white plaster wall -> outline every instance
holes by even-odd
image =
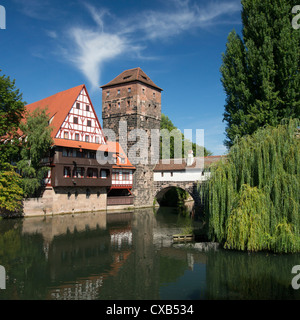
[[[174,171],[172,177],[171,172],[163,172],[163,176],[162,177],[162,172],[154,172],[154,181],[163,181],[161,182],[168,181],[172,181],[176,182],[185,181],[204,181],[208,180],[210,176],[210,172],[204,172],[204,176],[202,173],[202,170],[188,170],[184,171]]]

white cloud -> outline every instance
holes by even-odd
[[[52,30],[46,30],[46,34],[51,38],[53,39],[57,39],[58,37],[57,32],[56,32]]]
[[[73,63],[85,76],[91,84],[93,88],[98,88],[100,84],[101,69],[104,63],[123,55],[133,55],[137,60],[142,56],[142,52],[148,40],[155,41],[159,41],[188,31],[194,28],[200,28],[215,24],[222,23],[221,17],[232,13],[236,13],[240,8],[240,2],[236,0],[229,2],[212,2],[204,7],[191,3],[191,1],[171,0],[172,9],[165,11],[152,11],[146,10],[130,17],[115,16],[106,9],[98,9],[86,2],[84,5],[94,22],[94,27],[86,26],[82,27],[78,26],[69,28],[67,34],[70,41],[65,41],[64,54],[65,59]],[[54,33],[48,35],[53,37]]]
[[[83,73],[90,82],[94,88],[98,87],[101,67],[104,62],[115,58],[125,51],[128,46],[126,42],[122,38],[115,34],[111,34],[102,32],[97,32],[85,29],[75,27],[69,31],[69,35],[73,42],[73,53],[67,51],[65,56]]]

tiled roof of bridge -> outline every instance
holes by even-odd
[[[194,161],[192,165],[188,167],[185,159],[175,159],[177,160],[171,159],[167,159],[168,163],[163,163],[163,160],[160,160],[158,164],[154,167],[154,172],[169,171],[184,171],[186,168],[191,169],[197,169],[196,167],[197,161]],[[208,157],[204,157],[204,168],[209,168],[212,164],[217,162],[226,157],[227,156],[206,156]],[[199,157],[200,161],[202,160]]]

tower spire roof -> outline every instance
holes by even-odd
[[[144,83],[161,91],[164,91],[154,83],[145,73],[140,67],[136,67],[138,68],[129,69],[124,71],[119,75],[111,81],[105,85],[101,86],[102,89],[105,88],[126,83],[138,81]]]

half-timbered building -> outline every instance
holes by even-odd
[[[53,144],[48,156],[44,161],[50,168],[48,176],[45,180],[45,190],[37,207],[44,206],[43,210],[47,212],[51,211],[59,213],[64,212],[74,212],[90,210],[103,210],[107,205],[132,204],[133,200],[130,193],[132,186],[134,167],[130,162],[118,142],[107,141],[105,137],[93,105],[85,85],[81,85],[56,94],[26,106],[26,111],[31,112],[37,109],[46,109],[49,116],[49,124],[52,129]],[[28,207],[32,207],[32,203],[27,202]]]

